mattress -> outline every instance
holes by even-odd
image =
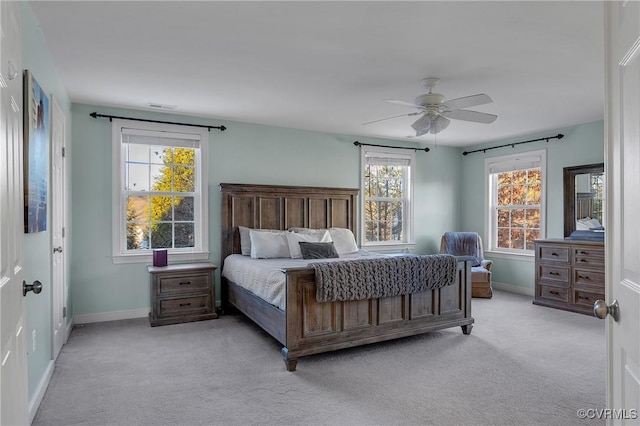
[[[298,259],[286,258],[264,259],[254,259],[248,256],[237,254],[228,255],[225,259],[221,275],[228,280],[248,290],[259,297],[282,310],[286,308],[286,276],[284,270],[288,268],[306,267],[311,263],[339,261],[383,257],[387,255],[361,250],[355,253],[344,255],[340,258],[324,259]]]

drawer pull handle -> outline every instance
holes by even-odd
[[[590,280],[590,277],[589,276],[579,275],[578,274],[578,278],[588,280]]]
[[[191,284],[190,281],[186,281],[188,282],[180,282],[179,285],[189,285]]]
[[[585,259],[579,259],[578,262],[583,263],[589,262]]]
[[[557,256],[555,257],[559,256],[556,252],[552,252],[551,255],[553,256]]]
[[[583,255],[587,255],[589,253],[585,251],[580,251],[579,254]]]
[[[192,304],[190,303],[181,303],[178,305],[182,307],[185,306],[189,306]]]
[[[557,291],[549,291],[549,293],[554,295],[558,295],[561,294]]]
[[[557,272],[549,272],[549,275],[557,276],[561,275]]]
[[[582,300],[590,300],[590,298],[588,297],[582,296],[577,297]]]

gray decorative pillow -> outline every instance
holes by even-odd
[[[317,259],[334,258],[338,258],[339,256],[336,250],[333,242],[308,242],[300,241],[299,243],[302,254],[303,259]]]

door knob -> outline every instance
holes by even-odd
[[[32,291],[36,294],[39,294],[42,290],[42,283],[37,280],[34,281],[33,284],[28,284],[23,279],[23,296],[26,296],[27,292]]]
[[[601,319],[605,319],[607,315],[611,315],[616,323],[619,318],[619,305],[617,300],[615,300],[608,306],[604,300],[598,299],[594,304],[593,312],[595,316]]]
[[[54,254],[57,253],[62,253],[63,250],[61,246],[60,246],[53,248],[53,252]]]

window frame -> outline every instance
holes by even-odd
[[[125,263],[152,263],[153,249],[145,249],[134,252],[127,250],[126,219],[127,206],[125,184],[126,175],[125,166],[125,145],[122,141],[122,132],[124,128],[140,131],[159,132],[174,134],[195,135],[199,137],[199,147],[196,151],[195,156],[194,221],[194,247],[174,249],[167,249],[172,261],[208,260],[210,254],[209,249],[208,205],[208,129],[169,124],[146,122],[122,119],[113,119],[112,125],[112,260],[114,264]]]
[[[415,150],[405,149],[395,149],[371,146],[363,146],[361,150],[361,178],[360,227],[360,246],[371,251],[406,251],[411,250],[415,247],[414,238],[414,183],[415,179],[414,175],[414,171],[416,160],[416,155]],[[406,217],[404,221],[404,233],[405,237],[404,241],[396,241],[366,242],[366,229],[365,206],[367,201],[366,192],[366,178],[365,180],[367,162],[366,156],[389,157],[393,157],[405,159],[409,161],[408,167],[409,171],[408,176],[405,176],[405,187],[408,192],[402,199],[405,205],[403,212]]]
[[[541,171],[540,228],[539,240],[546,238],[546,188],[547,184],[546,171],[546,165],[547,149],[531,151],[485,159],[485,235],[486,253],[503,255],[507,257],[518,257],[522,256],[531,257],[535,256],[535,250],[519,249],[497,247],[497,209],[497,176],[500,172],[524,170],[540,167]],[[491,173],[492,168],[503,169],[498,172]]]

